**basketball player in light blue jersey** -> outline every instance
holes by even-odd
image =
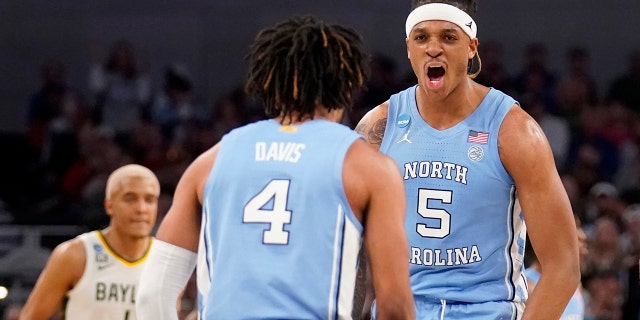
[[[569,201],[558,174],[548,142],[538,124],[509,96],[493,88],[487,88],[472,80],[479,71],[477,26],[472,17],[475,13],[475,0],[452,0],[448,1],[416,1],[406,21],[407,53],[418,84],[392,96],[390,100],[374,108],[361,121],[355,129],[365,135],[373,146],[394,159],[403,176],[407,198],[406,230],[409,242],[411,283],[416,305],[417,319],[558,319],[579,283],[580,276],[576,230]],[[535,291],[529,298],[523,273],[523,256],[527,231],[544,271]]]
[[[363,240],[369,256],[375,293],[378,298],[377,313],[383,319],[414,319],[414,305],[409,283],[408,245],[404,229],[405,195],[398,169],[390,158],[369,147],[360,135],[339,123],[355,92],[363,86],[368,73],[368,56],[358,35],[346,27],[326,24],[312,17],[291,19],[260,32],[250,49],[247,91],[263,100],[267,114],[274,117],[230,131],[219,143],[196,159],[185,172],[177,186],[172,205],[157,234],[157,243],[150,255],[136,300],[138,314],[145,319],[176,319],[175,301],[197,263],[199,319],[351,319],[359,249]]]

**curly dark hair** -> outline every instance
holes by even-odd
[[[477,4],[476,0],[412,0],[411,10],[428,3],[443,3],[447,4],[452,5],[464,11],[468,14],[474,19],[477,11]]]
[[[285,119],[297,114],[297,121],[306,116],[314,117],[316,105],[321,104],[329,110],[345,108],[350,109],[355,90],[363,88],[369,76],[369,64],[370,58],[358,33],[347,27],[339,25],[330,25],[312,16],[296,17],[259,32],[254,41],[246,58],[249,62],[249,66],[245,91],[249,94],[263,100],[266,114],[271,117],[281,116]]]

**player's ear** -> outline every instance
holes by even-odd
[[[111,217],[112,215],[112,206],[113,206],[112,202],[108,199],[104,199],[103,203],[106,214]]]
[[[406,38],[405,40],[407,51],[407,58],[410,59],[409,43],[409,38]]]
[[[474,58],[478,52],[479,40],[476,38],[470,40],[469,47],[470,51],[469,49],[468,58],[469,60]]]

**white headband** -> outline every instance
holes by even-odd
[[[408,36],[415,25],[423,21],[438,20],[448,21],[457,25],[466,33],[468,34],[471,39],[475,38],[477,33],[477,26],[472,18],[465,12],[452,5],[441,3],[430,3],[421,6],[412,11],[408,16],[406,22],[406,35]]]

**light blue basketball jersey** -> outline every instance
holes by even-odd
[[[202,319],[325,319],[350,318],[359,251],[362,241],[363,227],[351,210],[343,188],[342,171],[346,152],[359,135],[343,125],[323,120],[312,120],[298,126],[283,126],[273,120],[264,120],[234,130],[222,138],[218,155],[205,187],[198,273],[199,306]]]
[[[559,320],[583,320],[585,311],[585,303],[584,298],[582,294],[581,288],[577,288],[568,303]],[[536,284],[539,280],[541,275],[539,271],[534,268],[529,267],[525,271],[525,275],[527,279]]]
[[[506,114],[516,102],[512,98],[493,88],[473,113],[456,125],[445,130],[435,130],[423,120],[416,108],[415,86],[391,96],[386,129],[380,150],[394,159],[402,172],[407,194],[406,228],[410,249],[410,272],[412,288],[420,316],[419,303],[465,304],[503,301],[507,320],[519,318],[527,296],[523,268],[526,228],[520,209],[514,182],[503,166],[499,157],[497,140],[500,126]]]

